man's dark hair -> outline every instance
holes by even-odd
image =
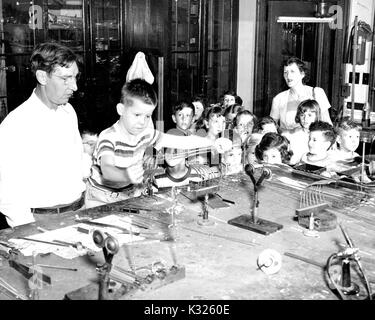
[[[76,61],[78,68],[82,63],[81,58],[77,55],[69,48],[65,46],[61,45],[57,43],[41,43],[35,47],[30,59],[31,69],[35,76],[37,70],[43,70],[49,74],[53,72],[56,66],[67,67],[71,66]]]

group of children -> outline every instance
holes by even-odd
[[[137,79],[123,85],[121,102],[116,106],[120,118],[113,126],[105,130],[98,136],[87,133],[81,134],[87,155],[92,158],[91,172],[87,176],[86,207],[90,207],[139,195],[142,191],[145,172],[145,150],[151,146],[160,152],[154,157],[158,160],[161,153],[163,159],[155,164],[163,171],[152,176],[153,187],[157,190],[174,186],[185,186],[191,181],[197,182],[212,177],[240,172],[247,163],[256,164],[274,164],[295,166],[304,163],[326,168],[324,175],[331,176],[345,167],[345,163],[359,155],[355,152],[359,145],[360,126],[349,120],[343,120],[334,128],[331,124],[321,121],[319,104],[314,100],[304,100],[298,107],[295,121],[301,126],[293,130],[281,132],[275,121],[270,117],[258,118],[243,107],[241,98],[229,91],[223,95],[220,103],[206,107],[203,97],[196,97],[191,101],[178,101],[172,108],[172,119],[176,126],[165,134],[153,128],[151,117],[157,101],[155,92],[149,84],[142,80]]]

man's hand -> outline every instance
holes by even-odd
[[[219,153],[223,153],[230,150],[232,147],[232,141],[226,138],[219,138],[215,140],[215,144],[214,145],[216,149]]]

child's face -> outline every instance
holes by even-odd
[[[238,118],[237,119],[237,127],[236,125],[237,130],[241,136],[244,135],[248,135],[252,133],[254,124],[253,119],[254,118],[250,115],[244,114],[246,115],[242,115]]]
[[[190,108],[189,108],[186,107],[181,110],[176,112],[176,114],[172,115],[172,118],[175,123],[176,123],[176,127],[180,129],[185,131],[185,130],[189,129],[192,123],[193,119],[193,110]]]
[[[208,122],[206,120],[205,122],[208,132],[213,135],[218,135],[224,130],[225,124],[225,120],[224,116],[216,114],[215,114],[211,116]]]
[[[197,101],[193,102],[193,104],[195,108],[195,114],[194,119],[196,120],[200,118],[204,110],[204,108],[201,102]]]
[[[360,140],[360,134],[358,130],[354,129],[349,129],[351,130],[340,130],[340,133],[338,141],[340,144],[340,148],[341,150],[353,152],[358,148]]]
[[[93,155],[94,149],[95,148],[98,137],[96,134],[91,134],[86,133],[82,134],[82,141],[85,154],[86,153],[90,155]]]
[[[315,120],[316,122],[316,114],[314,111],[310,110],[306,110],[305,112],[300,115],[300,122],[302,127],[307,130],[309,129],[311,122],[312,124]]]
[[[282,162],[280,151],[276,148],[270,148],[270,149],[263,151],[263,160],[265,163],[272,164],[281,164]]]
[[[124,104],[120,103],[117,104],[117,111],[120,116],[120,125],[127,131],[132,135],[137,135],[141,133],[148,127],[152,117],[152,114],[155,108],[155,105],[145,103],[139,99],[135,98],[131,98],[133,104],[130,106],[125,106]]]
[[[226,164],[228,174],[241,172],[242,168],[242,151],[241,147],[237,146],[235,146],[229,151],[224,153],[223,162],[225,164]]]
[[[263,125],[262,129],[262,133],[264,134],[270,132],[277,133],[277,129],[274,123],[267,123]]]
[[[223,100],[224,104],[224,107],[226,107],[234,104],[235,102],[235,97],[231,95],[225,95]]]
[[[330,141],[326,140],[325,135],[324,137],[323,132],[319,131],[314,131],[309,133],[309,143],[308,141],[309,150],[310,154],[317,155],[322,155],[326,154],[331,145]]]

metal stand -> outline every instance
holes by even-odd
[[[215,221],[209,220],[208,215],[208,203],[209,195],[207,192],[204,197],[204,201],[202,203],[203,208],[202,211],[202,219],[197,220],[197,223],[202,226],[213,226]]]
[[[272,175],[269,169],[263,169],[262,173],[257,182],[255,179],[253,174],[254,168],[250,165],[246,165],[245,171],[249,176],[254,186],[254,197],[251,210],[251,214],[245,214],[232,219],[228,221],[229,224],[245,229],[253,231],[264,235],[268,235],[277,231],[283,228],[283,226],[274,222],[269,221],[258,217],[259,200],[258,199],[258,189],[265,178],[268,178]]]
[[[110,281],[109,274],[112,268],[112,262],[114,255],[119,251],[119,245],[118,240],[111,236],[106,237],[100,230],[95,230],[93,234],[93,238],[94,242],[98,247],[102,248],[105,260],[105,264],[97,266],[97,270],[99,277],[99,289],[98,300],[109,300],[109,287]]]

